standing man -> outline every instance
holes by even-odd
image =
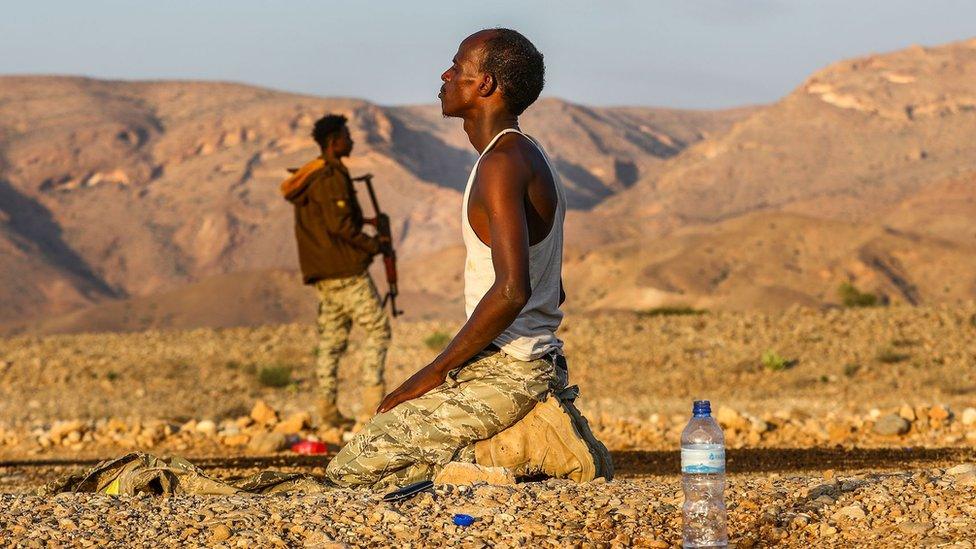
[[[362,388],[363,413],[370,414],[384,395],[384,365],[391,335],[389,321],[384,312],[376,289],[367,269],[384,242],[378,237],[363,233],[364,220],[349,173],[342,160],[351,153],[353,146],[345,115],[328,114],[315,123],[312,136],[321,149],[321,156],[305,165],[281,185],[282,195],[294,205],[296,238],[304,284],[314,285],[319,297],[317,364],[317,376],[321,395],[317,407],[322,424],[347,427],[353,422],[341,414],[336,406],[337,366],[347,347],[349,332],[354,321],[365,330]]]
[[[442,74],[441,105],[444,116],[461,118],[470,143],[481,155],[470,174],[463,200],[461,223],[467,254],[464,273],[467,321],[444,351],[384,398],[376,415],[327,466],[327,477],[336,484],[390,487],[434,477],[451,460],[510,468],[518,477],[538,473],[585,482],[598,476],[612,478],[611,458],[574,405],[577,388],[566,388],[568,374],[557,329],[562,319],[561,263],[566,196],[555,172],[541,146],[520,131],[517,117],[540,96],[544,80],[543,56],[527,38],[512,29],[491,29],[476,33],[462,42],[449,69]]]

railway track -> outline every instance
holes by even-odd
[[[827,470],[848,471],[874,469],[902,469],[976,461],[976,448],[857,448],[853,449],[811,448],[759,448],[755,449],[728,449],[727,454],[727,470],[731,473],[752,473]],[[328,457],[290,454],[269,456],[213,456],[187,457],[192,463],[206,470],[241,470],[287,468],[322,468],[328,461]],[[622,477],[634,477],[678,474],[681,454],[677,451],[618,451],[612,452],[617,476]],[[0,470],[88,467],[97,464],[101,459],[44,459],[0,461]]]

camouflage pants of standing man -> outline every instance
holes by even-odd
[[[391,337],[389,320],[382,308],[375,285],[367,272],[354,277],[320,280],[315,285],[320,300],[318,319],[319,342],[317,352],[316,372],[321,396],[326,402],[335,403],[337,392],[337,371],[340,358],[346,351],[350,330],[354,322],[365,331],[361,377],[362,387],[367,390],[377,389],[381,397],[384,377],[384,365]]]
[[[475,462],[473,443],[490,438],[520,420],[551,392],[566,386],[568,374],[552,355],[532,361],[520,361],[500,351],[486,350],[451,372],[444,384],[415,399],[404,402],[389,411],[373,417],[349,444],[344,447],[328,465],[326,473],[330,481],[341,486],[369,486],[380,489],[402,486],[415,481],[431,479],[450,461]]]

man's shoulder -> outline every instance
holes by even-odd
[[[345,192],[348,176],[340,170],[331,165],[327,164],[315,174],[314,184],[324,191],[333,192]]]
[[[500,142],[483,156],[479,164],[478,175],[495,176],[503,176],[507,177],[531,174],[533,167],[530,155],[532,151],[528,150],[522,143]]]

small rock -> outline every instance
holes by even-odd
[[[903,533],[911,535],[923,535],[934,528],[934,524],[929,522],[915,522],[907,521],[899,524],[898,529]]]
[[[976,408],[969,407],[964,409],[962,413],[961,420],[964,425],[971,425],[976,424]]]
[[[291,415],[286,419],[278,424],[274,429],[274,432],[285,434],[297,434],[304,428],[307,426],[310,420],[310,415],[306,412],[300,412]]]
[[[725,427],[744,431],[750,429],[750,422],[745,417],[735,410],[726,406],[720,406],[715,416],[715,417],[718,422]]]
[[[834,520],[841,518],[846,518],[850,520],[857,520],[864,519],[866,516],[865,510],[858,504],[854,504],[838,509],[833,515]]]
[[[258,400],[255,404],[250,413],[250,417],[258,424],[269,425],[276,423],[278,419],[277,412],[262,400]]]
[[[900,416],[894,414],[890,414],[880,418],[875,425],[873,429],[875,433],[886,436],[895,435],[901,435],[907,433],[911,427],[910,423]]]
[[[946,470],[946,474],[953,475],[959,475],[976,471],[976,464],[968,463],[964,464],[957,465]]]
[[[287,439],[285,434],[277,432],[265,433],[255,433],[248,444],[248,449],[252,452],[265,454],[277,452],[283,450],[287,445]]]
[[[52,442],[56,444],[60,443],[63,439],[71,436],[72,435],[77,435],[77,438],[70,442],[77,442],[80,438],[80,431],[84,429],[84,423],[76,420],[76,421],[57,422],[52,427],[48,435]]]
[[[216,542],[227,540],[231,536],[231,532],[228,526],[220,524],[213,528],[211,535],[211,541]]]
[[[963,486],[976,487],[976,471],[972,471],[960,474],[955,477],[955,482],[957,486]]]
[[[917,418],[915,411],[911,406],[906,404],[901,406],[898,413],[899,416],[910,422],[914,422]]]
[[[951,412],[948,407],[941,405],[936,405],[931,408],[928,412],[929,419],[939,422],[943,422],[947,420],[952,416]]]
[[[250,436],[246,434],[235,434],[223,438],[223,444],[234,447],[247,445],[250,439]]]
[[[196,431],[211,436],[216,435],[217,427],[214,421],[208,420],[202,420],[196,424]]]

